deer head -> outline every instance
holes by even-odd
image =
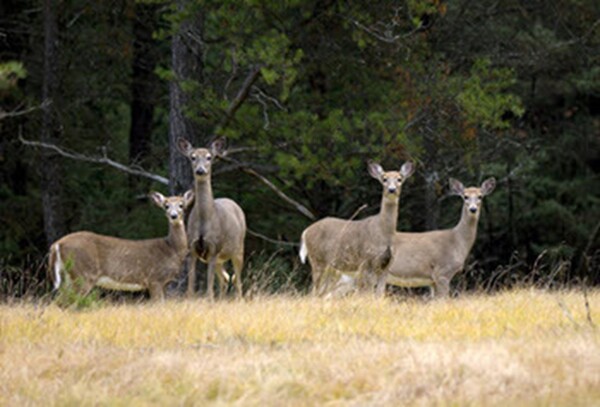
[[[414,171],[414,167],[413,163],[408,161],[404,163],[399,171],[384,171],[380,164],[373,162],[368,162],[368,170],[370,175],[381,183],[384,188],[384,197],[391,200],[398,200],[401,190],[402,184],[407,178],[411,176]]]
[[[186,211],[194,201],[194,194],[192,190],[188,190],[183,196],[184,197],[176,196],[166,197],[158,192],[151,192],[149,195],[153,202],[159,207],[163,209],[170,223],[174,224],[183,223],[185,210]]]
[[[204,179],[210,176],[212,163],[217,156],[225,156],[226,152],[225,146],[226,142],[225,138],[219,138],[212,142],[208,148],[194,148],[189,141],[183,138],[179,138],[177,141],[177,147],[180,152],[190,160],[192,166],[194,177],[197,179]]]
[[[477,187],[473,187],[465,188],[461,182],[452,178],[449,179],[450,191],[452,195],[457,195],[462,197],[464,201],[464,209],[470,214],[474,216],[478,216],[481,206],[483,197],[490,194],[495,188],[496,184],[496,180],[492,177],[484,181],[479,188]]]

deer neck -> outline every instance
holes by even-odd
[[[194,209],[197,213],[200,225],[205,225],[213,220],[214,220],[215,211],[215,206],[210,177],[210,175],[204,179],[195,181],[195,198]]]
[[[382,198],[379,216],[379,225],[385,237],[389,238],[390,242],[396,230],[396,227],[398,215],[398,204],[399,198],[392,200],[389,199],[384,196]]]
[[[184,257],[186,255],[188,247],[188,243],[187,236],[183,222],[178,222],[176,223],[169,223],[169,231],[168,235],[166,239],[167,243],[180,257]]]
[[[479,212],[475,215],[471,215],[467,207],[463,205],[463,208],[460,221],[454,229],[454,231],[457,236],[462,243],[461,246],[468,256],[468,254],[476,239],[478,222],[479,216]]]

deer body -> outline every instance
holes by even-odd
[[[386,172],[377,164],[369,164],[370,175],[379,180],[384,187],[381,206],[379,214],[357,221],[329,217],[310,225],[302,234],[300,256],[303,262],[308,258],[311,265],[314,291],[319,294],[326,292],[333,277],[339,273],[359,276],[361,288],[376,287],[376,292],[381,295],[385,286],[385,275],[392,258],[391,244],[396,227],[398,212],[398,202],[403,180],[410,176],[413,170],[412,163],[406,162],[400,172]]]
[[[175,197],[166,198],[156,192],[152,196],[156,204],[166,209],[169,220],[169,233],[167,237],[143,240],[130,240],[107,236],[85,231],[70,234],[60,239],[50,247],[49,270],[56,290],[60,288],[63,278],[76,282],[78,291],[85,296],[94,286],[123,291],[136,291],[149,290],[152,299],[164,299],[164,289],[167,283],[175,279],[179,273],[188,251],[187,237],[183,221],[183,210],[194,197],[189,190],[185,198]]]
[[[227,261],[231,260],[235,274],[234,279],[237,297],[242,297],[242,275],[246,226],[245,215],[239,205],[232,200],[227,198],[214,199],[211,183],[211,161],[213,157],[224,154],[222,139],[213,142],[210,149],[194,149],[186,139],[179,139],[178,144],[180,152],[188,157],[191,161],[194,172],[194,184],[195,202],[188,219],[187,227],[190,246],[190,259],[188,265],[188,296],[193,296],[195,289],[196,275],[195,271],[197,259],[208,264],[208,272],[207,291],[210,298],[214,298],[214,279],[216,274],[219,280],[219,295],[223,296],[226,286],[225,274],[223,270],[223,264]]]
[[[393,285],[404,287],[412,287],[429,286],[433,288],[432,294],[444,297],[449,296],[449,285],[452,278],[464,268],[464,264],[476,239],[478,221],[480,214],[481,201],[484,196],[492,192],[496,181],[492,178],[485,181],[480,188],[471,187],[465,189],[460,182],[450,179],[451,192],[464,198],[464,202],[460,222],[453,229],[416,233],[396,233],[393,238],[393,248],[394,256],[388,272],[387,283]]]

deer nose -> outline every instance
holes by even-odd
[[[170,212],[169,214],[170,218],[174,220],[177,219],[178,215],[176,212]]]
[[[477,208],[475,207],[470,207],[469,210],[471,213],[475,213],[477,212]]]
[[[196,169],[195,172],[198,175],[205,175],[207,174],[207,170],[203,167],[200,167]]]
[[[397,189],[396,187],[389,187],[388,190],[388,192],[393,194],[394,193],[398,190]]]

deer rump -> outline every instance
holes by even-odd
[[[60,288],[62,281],[62,277],[72,279],[81,279],[80,283],[90,289],[94,286],[121,291],[140,291],[148,289],[151,284],[157,282],[167,282],[175,278],[179,271],[181,264],[180,258],[170,253],[170,248],[166,243],[165,239],[151,239],[135,241],[100,235],[89,232],[77,232],[61,239],[52,245],[50,253],[49,268],[55,289]],[[144,257],[139,256],[140,251],[145,253]]]
[[[305,260],[307,256],[313,267],[333,269],[344,274],[355,274],[363,270],[385,270],[392,260],[392,252],[389,239],[380,233],[373,233],[374,227],[379,220],[375,216],[366,219],[355,221],[349,221],[336,218],[325,218],[309,227],[302,235],[301,250]]]

